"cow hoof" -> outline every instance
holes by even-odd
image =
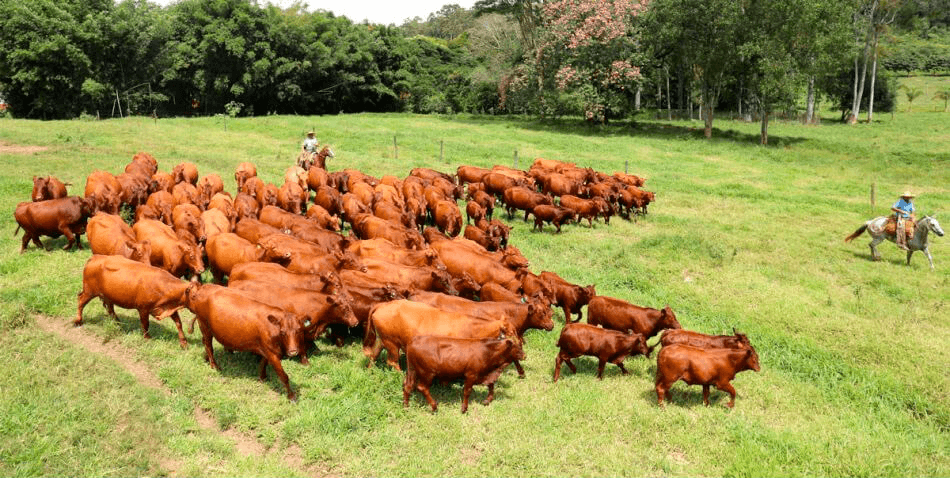
[[[83,326],[83,322],[81,319],[73,322],[73,326],[75,327],[79,327]]]
[[[180,344],[181,349],[185,350],[189,347],[188,346],[187,342],[182,341]]]

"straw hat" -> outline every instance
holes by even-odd
[[[313,131],[308,131],[307,134],[308,138],[310,136],[314,136],[315,134],[315,132]]]
[[[899,197],[906,198],[913,198],[917,196],[909,190],[905,190],[905,192]]]

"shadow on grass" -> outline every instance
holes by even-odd
[[[559,381],[575,376],[581,377],[583,379],[597,380],[598,360],[594,357],[587,357],[583,356],[571,360],[577,369],[577,373],[572,373],[569,367],[566,363],[561,363],[561,372]],[[617,365],[608,362],[605,366],[603,377],[607,379],[614,377],[623,377],[621,370]],[[652,375],[648,373],[638,374],[636,370],[631,369],[632,361],[642,357],[639,356],[635,357],[629,357],[623,362],[628,371],[627,378],[639,376],[651,378],[652,380]],[[553,380],[553,367],[551,370]]]
[[[857,258],[865,260],[869,262],[874,262],[889,263],[893,265],[902,266],[906,266],[906,255],[902,257],[896,259],[892,257],[884,257],[879,261],[874,261],[871,256],[869,252],[864,253],[857,251],[847,251],[852,255]],[[903,251],[900,251],[901,254],[905,254]],[[924,257],[925,262],[927,257]]]
[[[698,407],[705,407],[702,397],[702,386],[685,386],[682,382],[674,385],[667,394],[672,398],[672,402],[666,401],[665,407],[677,407],[691,409]],[[728,409],[725,405],[730,399],[729,394],[720,391],[711,385],[709,399],[710,403],[710,407],[720,407]],[[644,390],[641,394],[641,397],[650,404],[657,405],[657,397],[655,389],[651,386],[648,390]],[[737,401],[742,397],[737,394]]]
[[[607,125],[590,124],[574,119],[551,119],[523,118],[515,116],[461,116],[452,118],[445,121],[458,122],[481,126],[493,124],[509,124],[522,129],[543,132],[553,132],[565,135],[592,137],[619,135],[664,140],[705,140],[703,127],[673,124],[650,120],[638,121],[634,120],[614,121]],[[713,127],[711,141],[722,141],[751,146],[760,146],[760,134],[747,134],[732,130],[725,130]],[[769,134],[769,143],[764,147],[773,148],[782,148],[806,141],[804,137],[786,137]]]
[[[23,252],[24,254],[37,251],[42,252],[54,252],[58,250],[62,250],[68,242],[67,238],[64,235],[57,238],[51,238],[47,236],[41,236],[40,241],[44,247],[42,248],[37,248],[33,242],[28,243],[27,247]],[[69,252],[76,252],[89,251],[89,243],[80,237],[79,242],[83,249],[78,251],[75,244],[70,248]],[[17,241],[22,241],[22,236],[23,232],[22,229],[19,233]]]
[[[464,380],[458,380],[443,384],[437,379],[430,388],[430,393],[436,402],[439,410],[444,410],[448,408],[453,408],[460,413],[463,396]],[[472,389],[469,399],[469,409],[478,406],[484,406],[483,402],[488,396],[488,386],[476,384]],[[427,411],[432,411],[422,393],[414,389],[410,394],[409,409],[422,408]],[[511,395],[507,393],[506,388],[500,381],[495,383],[494,398],[489,407],[500,401],[511,399]],[[511,376],[516,378],[516,372]],[[514,370],[513,365],[509,369]],[[510,373],[506,368],[506,373]]]

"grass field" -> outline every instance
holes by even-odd
[[[878,116],[874,125],[772,123],[769,147],[756,146],[759,125],[716,120],[713,140],[703,140],[700,122],[643,122],[590,129],[582,124],[497,118],[359,114],[338,116],[235,119],[179,119],[134,118],[97,122],[0,120],[0,211],[0,272],[0,360],[7,366],[0,378],[0,475],[401,476],[657,476],[661,475],[800,476],[950,476],[950,238],[933,238],[934,273],[920,254],[907,267],[893,244],[882,244],[883,262],[870,262],[866,235],[847,245],[841,241],[869,218],[884,214],[901,190],[914,189],[919,213],[936,214],[950,227],[950,115],[931,111]],[[29,197],[32,175],[55,174],[81,193],[86,175],[98,168],[118,174],[136,151],[151,151],[164,171],[185,160],[197,163],[202,174],[219,173],[233,192],[233,166],[242,161],[254,161],[262,178],[276,183],[293,159],[305,131],[310,128],[337,152],[328,169],[357,168],[374,175],[404,175],[419,165],[451,172],[459,165],[513,164],[524,169],[535,156],[563,160],[609,172],[625,169],[646,176],[657,198],[648,215],[635,223],[614,218],[610,226],[567,226],[561,234],[533,232],[516,217],[511,241],[531,260],[533,271],[552,270],[576,284],[596,284],[598,293],[649,306],[671,305],[683,327],[710,333],[746,332],[759,352],[763,371],[742,373],[732,382],[740,394],[732,411],[722,406],[729,397],[714,390],[712,407],[702,407],[701,388],[676,384],[674,405],[658,408],[653,390],[654,360],[627,359],[628,377],[609,365],[603,381],[596,381],[596,360],[578,358],[579,373],[550,382],[558,332],[528,332],[525,380],[508,371],[499,382],[496,401],[487,407],[475,403],[461,416],[459,385],[436,388],[440,411],[432,415],[416,395],[407,410],[401,406],[401,373],[378,367],[367,370],[358,342],[339,349],[323,342],[308,368],[291,359],[284,364],[301,401],[288,403],[276,378],[259,383],[253,357],[217,351],[221,373],[205,365],[199,333],[189,336],[190,348],[180,350],[171,322],[152,323],[153,341],[144,341],[134,312],[119,310],[120,322],[110,320],[98,300],[86,307],[86,326],[72,330],[82,267],[90,252],[20,250],[11,211]],[[147,384],[116,361],[67,338],[72,334],[90,335],[101,348],[122,350],[160,381],[160,389]],[[62,329],[57,334],[40,327],[38,316]],[[472,400],[482,400],[486,390],[477,387]],[[202,415],[212,416],[212,426],[202,426]]]

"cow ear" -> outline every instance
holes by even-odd
[[[280,326],[281,320],[280,322],[280,318],[272,314],[268,314],[267,317],[268,321],[269,321],[276,326]]]

